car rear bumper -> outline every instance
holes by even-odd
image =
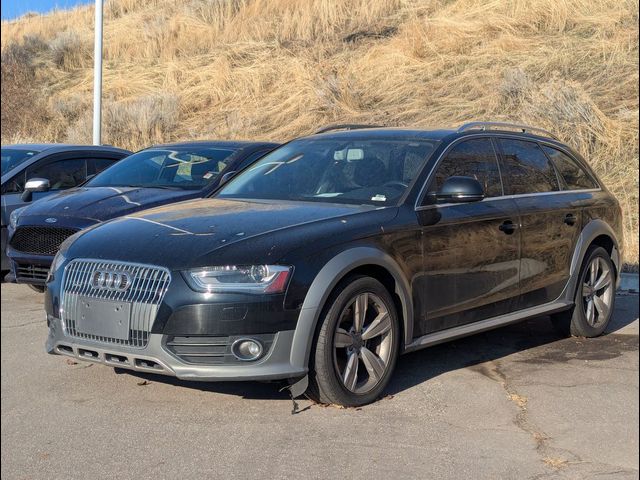
[[[218,364],[196,364],[184,361],[168,348],[168,336],[163,334],[150,334],[148,342],[144,348],[137,348],[114,344],[108,344],[69,336],[64,331],[60,319],[48,314],[49,334],[46,345],[47,352],[51,354],[69,356],[79,360],[92,362],[130,370],[167,375],[190,381],[237,381],[291,379],[299,378],[307,374],[307,369],[294,366],[290,361],[294,330],[280,331],[271,335],[264,356],[253,362],[225,358]],[[252,339],[253,335],[237,336]],[[228,343],[233,342],[234,338],[228,337]]]

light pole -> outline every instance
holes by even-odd
[[[93,145],[101,145],[101,105],[102,83],[102,69],[103,17],[103,0],[95,0],[95,27],[94,50],[94,91],[93,114]]]

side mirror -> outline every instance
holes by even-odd
[[[50,183],[48,179],[40,178],[32,178],[26,182],[24,192],[21,197],[23,201],[27,202],[31,201],[33,192],[42,192],[50,190]]]
[[[482,186],[475,178],[463,176],[453,176],[446,179],[440,190],[436,194],[436,201],[443,203],[464,203],[475,202],[483,200],[485,196],[484,191]]]
[[[221,186],[230,180],[237,172],[238,171],[231,171],[226,173],[222,176],[222,177],[219,183],[219,186]]]

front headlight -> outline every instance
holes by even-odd
[[[223,266],[204,267],[183,272],[185,278],[190,287],[197,291],[211,293],[259,293],[263,294],[282,293],[286,288],[291,272],[291,267],[275,265],[252,265],[246,266],[229,265]]]
[[[27,207],[22,207],[16,209],[11,212],[9,220],[10,228],[15,229],[17,225],[17,220],[23,209]]]

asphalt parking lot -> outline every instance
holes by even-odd
[[[43,353],[46,332],[41,296],[22,286],[3,284],[1,315],[2,479],[71,478],[369,478],[638,478],[638,295],[618,295],[615,319],[606,336],[591,340],[558,338],[545,317],[403,356],[385,398],[361,409],[326,408],[301,399],[299,413],[291,415],[292,401],[273,384],[243,383],[200,384],[179,382],[167,377],[142,376]]]

